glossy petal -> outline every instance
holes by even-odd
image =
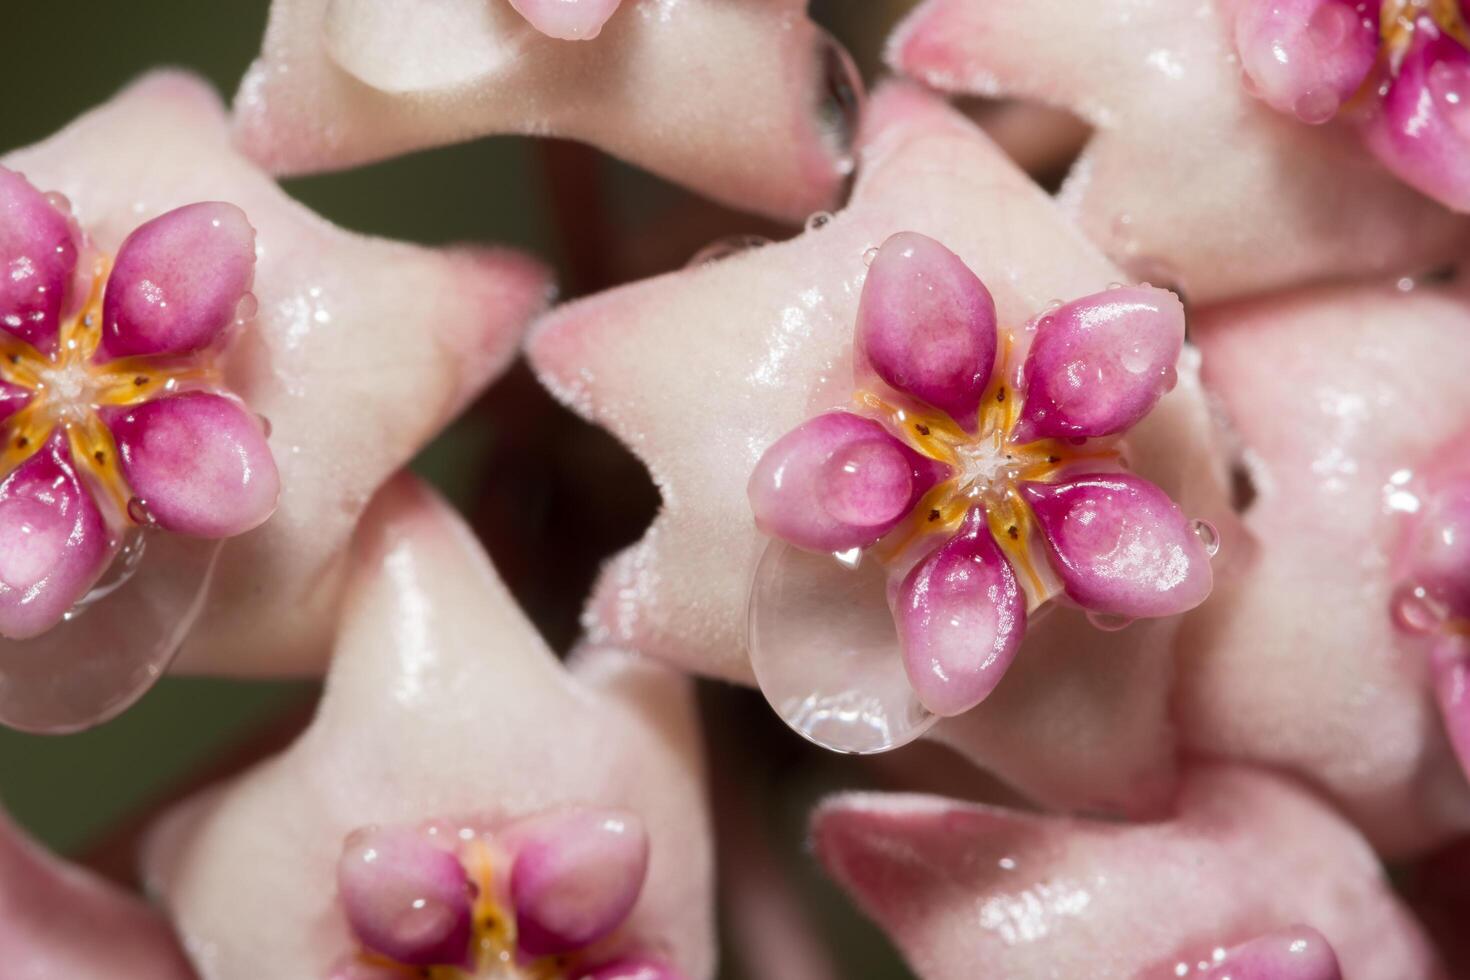
[[[584,806],[638,814],[651,842],[646,882],[617,939],[630,949],[655,950],[694,980],[711,980],[713,972],[713,873],[698,730],[688,683],[669,672],[612,650],[582,650],[565,668],[526,620],[471,533],[449,506],[406,477],[385,489],[368,513],[356,545],[326,692],[311,727],[284,754],[177,812],[159,829],[145,857],[150,877],[191,949],[206,950],[208,980],[327,977],[357,948],[337,903],[337,866],[346,836],[364,825],[419,827],[433,821],[467,821],[499,835],[522,819]]]
[[[1174,615],[1198,606],[1209,595],[1213,580],[1209,555],[1190,521],[1159,487],[1131,474],[1098,474],[1078,477],[1059,484],[1024,483],[1020,490],[1038,520],[1054,568],[1061,577],[1068,597],[1088,610],[1125,617],[1150,617]]]
[[[1138,423],[1176,382],[1176,367],[1184,340],[1184,309],[1176,296],[1166,290],[1143,286],[1112,289],[1071,302],[1040,318],[1024,368],[1025,401],[1013,438],[1017,443],[1042,438],[1086,438],[1120,434]]]
[[[157,525],[172,531],[207,538],[233,537],[260,525],[274,512],[280,492],[280,477],[259,421],[233,400],[202,391],[151,400],[134,408],[109,410],[103,415],[116,440],[124,474],[134,494],[143,500]]]
[[[810,551],[838,551],[871,545],[899,523],[944,475],[944,467],[907,447],[877,422],[848,412],[835,411],[819,415],[786,434],[763,453],[749,480],[748,493],[759,531]]]
[[[684,974],[660,960],[640,957],[632,957],[598,967],[590,971],[577,976],[575,980],[685,980]]]
[[[1295,926],[1254,938],[1210,956],[1207,970],[1199,974],[1199,980],[1342,980],[1342,975],[1336,955],[1328,941],[1317,930],[1304,926]]]
[[[511,871],[510,894],[515,909],[518,947],[529,956],[565,954],[592,945],[616,929],[635,906],[647,872],[650,846],[646,830],[637,814],[599,810],[576,809],[535,818],[511,832],[516,840],[516,854]]]
[[[113,549],[104,520],[88,489],[80,482],[64,432],[58,429],[41,448],[0,483],[0,636],[18,640],[35,636],[52,627],[92,587],[110,560]]]
[[[1420,26],[1379,109],[1363,130],[1370,148],[1387,167],[1406,182],[1458,212],[1470,210],[1470,53],[1452,38],[1441,35],[1421,17]]]
[[[1469,226],[1376,165],[1351,126],[1310,127],[1250,96],[1240,76],[1228,3],[1167,0],[926,0],[894,31],[887,56],[893,68],[950,93],[1023,98],[1069,109],[1094,127],[1094,134],[1062,187],[1060,201],[1089,237],[1138,278],[1177,284],[1195,303],[1272,290],[1289,285],[1366,273],[1413,274],[1460,258]]]
[[[338,891],[352,932],[366,948],[408,966],[467,965],[472,927],[471,884],[457,856],[432,842],[425,833],[405,828],[366,828],[349,835],[337,868]]]
[[[50,351],[56,342],[60,314],[79,252],[67,220],[23,175],[0,165],[0,328],[44,351]]]
[[[1177,815],[1163,822],[1123,825],[1042,815],[926,796],[855,794],[834,798],[819,809],[812,824],[817,856],[865,911],[889,934],[923,980],[970,980],[981,962],[989,975],[1011,977],[1093,977],[1105,980],[1199,976],[1197,963],[1208,965],[1216,947],[1232,947],[1296,923],[1310,923],[1336,950],[1344,975],[1359,980],[1428,980],[1439,975],[1433,952],[1416,923],[1395,897],[1371,849],[1350,826],[1310,793],[1262,771],[1208,767],[1193,771],[1182,785]]]
[[[856,337],[867,360],[882,380],[898,391],[944,411],[967,430],[974,431],[978,406],[990,379],[997,347],[995,304],[987,288],[959,257],[934,239],[915,232],[901,232],[886,239],[870,265],[857,314]]]
[[[0,380],[0,423],[22,408],[30,401],[32,394],[28,389],[5,382]]]
[[[236,100],[237,136],[248,153],[280,173],[339,168],[482,135],[516,132],[580,139],[725,203],[795,221],[835,204],[850,166],[849,149],[863,87],[848,58],[805,14],[803,1],[640,4],[608,19],[596,39],[573,44],[538,33],[504,0],[421,0],[387,5],[373,0],[274,0],[261,56],[245,77]],[[519,9],[544,29],[570,11],[583,32],[609,8],[610,0],[521,0]]]
[[[929,710],[941,716],[959,715],[984,700],[1006,672],[1025,633],[1026,601],[1011,567],[994,540],[983,507],[971,508],[957,533],[911,571],[900,586],[894,610],[906,671],[917,695]]]
[[[1434,643],[1430,653],[1434,691],[1446,733],[1464,772],[1470,776],[1470,642],[1463,636],[1439,637]]]
[[[1257,95],[1280,112],[1292,114],[1306,123],[1324,123],[1360,88],[1373,66],[1378,52],[1377,14],[1370,20],[1358,12],[1356,0],[1235,0],[1234,38],[1243,73],[1248,77]]]
[[[1432,601],[1442,607],[1447,617],[1470,621],[1470,466],[1470,447],[1455,446],[1463,458],[1458,471],[1439,479],[1429,478],[1430,485],[1417,495],[1409,488],[1405,492],[1414,496],[1416,513],[1412,515],[1412,527],[1408,530],[1404,572],[1409,586],[1424,589]]]
[[[524,326],[548,299],[545,269],[515,253],[481,248],[429,249],[352,234],[333,227],[291,200],[276,183],[231,148],[225,117],[209,85],[182,74],[150,75],[51,139],[0,160],[70,197],[100,249],[113,254],[140,222],[195,201],[229,201],[245,212],[256,231],[257,266],[253,287],[260,312],[234,336],[221,361],[226,385],[270,424],[282,489],[277,515],[256,531],[233,541],[212,582],[210,599],[179,656],[182,670],[270,674],[319,672],[330,648],[330,632],[343,587],[347,541],[373,493],[443,427],[514,356]],[[184,542],[203,554],[212,542]],[[134,579],[153,575],[145,561]]]
[[[606,22],[618,8],[621,0],[510,0],[511,4],[538,30],[551,37],[566,40],[590,40],[598,36]]]
[[[109,357],[188,354],[209,347],[223,330],[234,322],[238,305],[252,283],[255,263],[255,233],[244,213],[233,204],[206,202],[179,207],[137,227],[121,245],[107,283],[103,308],[102,352]]]

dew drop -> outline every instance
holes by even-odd
[[[1106,632],[1114,632],[1122,630],[1131,624],[1134,620],[1130,617],[1089,610],[1085,616],[1094,628]]]
[[[58,211],[68,215],[72,212],[72,203],[66,195],[56,191],[49,191],[44,196],[48,203]]]
[[[862,259],[865,266],[870,266],[877,256],[879,252],[878,247],[869,247],[863,252]]]
[[[833,558],[841,565],[849,570],[857,569],[861,563],[864,554],[861,548],[855,547],[845,551],[833,552]]]
[[[1392,603],[1392,610],[1395,623],[1402,629],[1408,632],[1420,634],[1436,632],[1448,618],[1447,610],[1422,587],[1410,583],[1402,586],[1396,591]]]
[[[1201,542],[1208,556],[1212,557],[1216,555],[1220,546],[1220,536],[1218,530],[1210,521],[1203,519],[1194,519],[1192,523],[1192,529]]]
[[[246,292],[238,302],[235,313],[235,323],[242,325],[253,319],[257,315],[259,307],[257,297],[252,293]]]
[[[1399,278],[1396,282],[1396,289],[1402,293],[1408,293],[1413,291],[1416,285],[1415,280],[1411,277],[1406,276]]]
[[[156,519],[149,509],[145,500],[136,496],[129,498],[127,506],[127,514],[132,521],[141,527],[151,527],[156,525]]]
[[[1043,308],[1044,312],[1049,313],[1054,312],[1062,307],[1065,303],[1060,299],[1051,299]]]
[[[263,435],[268,439],[272,436],[273,428],[270,418],[262,414],[257,416]]]
[[[812,232],[819,230],[829,224],[833,219],[833,215],[825,211],[818,211],[809,216],[806,220],[805,225],[805,231]]]
[[[770,239],[755,234],[734,234],[714,240],[695,253],[686,264],[686,268],[695,267],[714,263],[751,250],[763,247],[771,243]]]

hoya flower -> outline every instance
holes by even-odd
[[[1364,141],[1381,162],[1401,179],[1458,212],[1470,210],[1470,25],[1460,0],[1236,0],[1234,33],[1245,81],[1271,107],[1315,125],[1342,115],[1362,125]]]
[[[1365,152],[1355,134],[1343,127],[1309,127],[1253,98],[1241,83],[1232,14],[1237,0],[1099,0],[1081,4],[1067,0],[925,0],[900,26],[889,41],[888,60],[895,69],[947,92],[1032,99],[1072,110],[1096,129],[1064,185],[1059,200],[1084,231],[1124,267],[1141,276],[1179,283],[1194,302],[1225,298],[1316,280],[1368,273],[1418,273],[1457,258],[1468,230],[1465,221],[1409,188]],[[1263,0],[1258,8],[1290,16],[1323,4]]]
[[[0,948],[6,976],[20,980],[50,980],[63,977],[73,980],[194,980],[195,976],[167,923],[151,909],[81,869],[68,866],[25,837],[6,815],[0,812]]]
[[[905,670],[921,707],[937,716],[961,715],[989,696],[1017,653],[1030,615],[1059,594],[1114,628],[1135,618],[1175,615],[1197,606],[1210,592],[1214,528],[1193,524],[1156,485],[1126,471],[1120,437],[1140,421],[1173,385],[1184,338],[1184,310],[1174,294],[1147,286],[1113,288],[1048,310],[1020,326],[999,328],[992,295],[960,258],[930,237],[900,231],[876,249],[862,287],[854,341],[859,377],[854,409],[821,414],[775,442],[757,463],[748,488],[756,523],[763,531],[807,552],[832,554],[847,565],[873,560],[881,566]],[[780,648],[757,652],[757,675],[770,657],[807,661],[826,654],[817,638],[792,630],[782,612],[794,583],[769,592],[758,583],[752,598],[753,643]],[[779,553],[763,558],[763,569],[784,560]],[[764,574],[802,575],[795,567]],[[824,719],[807,732],[820,739]]]
[[[973,978],[977,963],[996,976],[1083,976],[1109,980],[1240,980],[1258,977],[1276,980],[1428,980],[1443,974],[1419,925],[1397,900],[1368,844],[1329,808],[1291,781],[1258,770],[1211,766],[1192,769],[1182,783],[1178,814],[1165,822],[1124,825],[1038,814],[936,797],[899,794],[852,794],[833,798],[820,807],[812,820],[816,853],[828,870],[892,937],[922,980]]]
[[[474,538],[448,507],[406,477],[385,489],[364,520],[324,698],[313,724],[286,753],[168,817],[148,848],[147,868],[204,980],[383,980],[410,977],[552,980],[708,980],[712,973],[712,868],[697,729],[686,681],[611,650],[582,650],[565,669],[526,622]]]
[[[1470,828],[1470,790],[1445,733],[1463,742],[1464,711],[1457,691],[1464,565],[1460,563],[1465,436],[1470,430],[1470,392],[1463,381],[1470,368],[1470,303],[1463,287],[1402,282],[1313,291],[1202,310],[1191,321],[1205,356],[1204,374],[1239,442],[1256,497],[1244,514],[1245,532],[1255,543],[1247,566],[1188,619],[1181,639],[1177,707],[1181,736],[1191,749],[1295,772],[1327,793],[1381,850],[1415,853]]]
[[[247,298],[255,261],[253,230],[243,212],[228,203],[198,203],[173,210],[134,230],[113,259],[97,254],[56,199],[48,199],[20,175],[0,167],[0,209],[7,221],[0,245],[0,265],[10,270],[0,300],[0,533],[0,637],[26,640],[51,630],[94,587],[135,529],[153,527],[204,538],[226,538],[257,527],[275,510],[279,476],[260,422],[223,384],[213,355],[254,297]]]
[[[619,435],[648,466],[663,495],[663,508],[644,540],[609,564],[586,611],[591,635],[706,674],[754,684],[747,615],[762,556],[770,542],[753,521],[746,485],[762,456],[788,432],[831,409],[853,411],[853,332],[870,267],[863,258],[898,232],[916,232],[943,244],[990,289],[998,323],[1017,329],[1057,299],[1104,294],[1122,275],[1077,233],[1051,202],[966,119],[910,86],[891,85],[874,94],[859,144],[859,171],[851,205],[796,237],[564,306],[544,320],[530,339],[529,354],[542,379],[575,409]],[[1173,649],[1180,618],[1144,619],[1117,633],[1096,630],[1080,609],[1054,602],[1052,611],[1028,624],[1024,648],[982,706],[933,728],[933,734],[1049,805],[1145,813],[1167,803],[1175,764],[1169,707]],[[1157,485],[1188,514],[1221,528],[1217,572],[1228,565],[1233,544],[1223,462],[1197,380],[1194,353],[1187,348],[1179,360],[1178,383],[1127,436],[1132,472]],[[829,652],[840,633],[877,673],[847,675],[860,691],[911,702],[882,578],[863,577],[879,564],[864,561],[855,577],[827,557],[793,552],[826,578],[792,577],[810,615],[783,617],[778,665],[800,667],[807,637]],[[839,685],[844,672],[829,656],[811,656],[810,663],[827,668],[820,682]],[[767,587],[782,577],[760,576]]]
[[[246,76],[236,101],[237,138],[249,154],[280,174],[332,169],[490,134],[515,132],[580,139],[730,205],[794,221],[834,203],[850,168],[850,145],[863,86],[844,50],[805,16],[805,0],[723,3],[616,0],[415,0],[386,4],[370,0],[277,0],[272,4],[262,55]]]
[[[0,720],[53,731],[95,723],[130,704],[180,650],[187,669],[249,673],[321,670],[340,593],[346,543],[370,496],[513,357],[523,327],[548,298],[545,272],[518,254],[479,248],[426,249],[367,238],[334,228],[287,197],[270,177],[229,147],[225,114],[208,88],[185,75],[149,76],[44,143],[6,155],[0,244],[9,270],[0,297],[6,308],[4,380],[6,515],[0,573],[8,584],[0,633],[30,634],[68,611],[93,582],[92,600],[47,634],[0,649]],[[182,533],[149,533],[142,553],[123,531],[139,522]],[[23,491],[40,479],[59,487],[44,505]],[[47,578],[49,542],[65,540],[65,561]],[[249,529],[271,511],[271,520],[223,544],[208,539]],[[22,601],[10,589],[45,581]],[[98,571],[121,548],[110,572]]]

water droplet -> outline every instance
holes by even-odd
[[[1130,625],[1134,620],[1130,617],[1089,610],[1086,614],[1087,619],[1096,629],[1107,632],[1115,632],[1123,629]]]
[[[235,313],[235,323],[242,325],[255,318],[258,312],[258,301],[254,293],[246,292],[238,302]]]
[[[861,564],[864,552],[861,548],[855,547],[844,551],[834,552],[833,557],[839,564],[848,569],[856,569]]]
[[[135,496],[129,499],[127,506],[127,514],[134,523],[142,527],[151,527],[156,525],[156,519],[149,509],[145,499]]]
[[[817,57],[814,62],[821,73],[817,81],[815,113],[819,129],[837,157],[837,171],[844,175],[851,173],[854,167],[852,151],[864,99],[864,88],[860,73],[848,51],[827,32],[819,31],[817,37]]]
[[[272,436],[273,428],[270,418],[262,414],[257,416],[263,435],[268,439]]]
[[[1125,284],[1117,281],[1113,281],[1108,284],[1107,289],[1110,290],[1115,290],[1124,288]]]
[[[1404,293],[1412,292],[1416,285],[1415,280],[1411,277],[1406,276],[1399,278],[1396,282],[1396,287],[1399,292]]]
[[[755,234],[734,234],[717,239],[702,247],[686,264],[686,268],[695,267],[717,262],[753,249],[763,247],[771,243],[770,239]]]
[[[135,574],[145,554],[147,543],[147,532],[141,527],[131,527],[126,530],[115,558],[102,577],[93,587],[67,614],[68,619],[80,614],[89,606],[125,585]]]
[[[1052,299],[1047,302],[1043,309],[1046,313],[1054,312],[1062,307],[1065,303],[1060,299]]]
[[[1392,610],[1395,623],[1402,629],[1408,632],[1421,634],[1437,632],[1448,617],[1448,611],[1422,587],[1410,583],[1402,586],[1396,591],[1392,601]]]
[[[811,232],[819,230],[829,224],[833,219],[833,215],[825,211],[818,211],[809,216],[806,220],[805,225],[806,231]]]
[[[56,191],[50,191],[43,196],[51,206],[57,210],[65,214],[70,214],[72,211],[72,203],[66,195]]]
[[[868,247],[863,254],[862,259],[865,266],[870,266],[877,256],[879,252],[878,247]]]
[[[1203,519],[1195,519],[1192,523],[1192,529],[1201,542],[1208,556],[1212,557],[1218,552],[1220,545],[1220,536],[1218,530],[1210,521]]]

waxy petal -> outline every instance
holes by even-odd
[[[944,475],[945,467],[907,447],[878,422],[846,412],[837,411],[821,414],[786,434],[763,453],[750,477],[748,495],[759,531],[810,551],[839,551],[871,545],[899,523]]]
[[[337,868],[338,891],[351,930],[367,949],[409,966],[467,965],[472,928],[472,886],[457,856],[429,839],[425,833],[397,826],[393,828],[366,828],[349,835]]]
[[[0,483],[0,635],[12,639],[32,638],[51,628],[94,585],[112,556],[113,546],[101,512],[78,475],[64,431],[57,428],[44,445]]]
[[[121,245],[107,283],[103,306],[101,351],[109,358],[189,354],[206,348],[235,320],[237,307],[252,283],[255,263],[255,233],[243,211],[232,203],[206,202],[179,207],[137,227]]]
[[[1470,211],[1470,53],[1455,40],[1441,34],[1422,16],[1408,52],[1403,58],[1399,71],[1363,132],[1373,153],[1401,179],[1458,212]]]
[[[710,980],[713,973],[712,859],[697,725],[688,683],[669,672],[611,650],[583,650],[564,668],[524,617],[469,530],[449,506],[405,477],[385,488],[369,511],[357,540],[332,663],[318,714],[302,737],[279,757],[179,811],[160,828],[145,856],[150,878],[210,980],[330,976],[358,947],[338,904],[337,869],[345,840],[361,826],[420,827],[433,822],[476,826],[500,837],[524,819],[578,807],[638,814],[650,840],[647,876],[636,904],[616,935],[617,949],[593,950],[609,958],[630,949],[655,951],[694,980]],[[502,885],[511,866],[503,861],[492,870]]]
[[[635,905],[647,872],[650,842],[640,817],[628,812],[576,809],[535,818],[511,831],[516,850],[510,881],[511,900],[515,908],[518,947],[525,955],[536,956],[563,954],[589,946],[616,930]]]
[[[417,0],[389,5],[368,0],[274,0],[261,56],[245,77],[236,100],[237,137],[250,155],[282,174],[338,168],[494,133],[534,133],[582,140],[728,204],[794,221],[835,204],[851,164],[849,152],[863,87],[845,52],[804,14],[804,0],[745,3],[674,3],[655,8],[643,2],[607,19],[597,39],[571,43],[535,32],[506,0]],[[590,30],[612,0],[523,0],[519,9],[542,28]]]
[[[50,204],[44,195],[21,174],[0,165],[0,328],[47,353],[55,346],[62,308],[79,253],[66,216]]]
[[[1176,382],[1176,367],[1184,340],[1184,310],[1176,295],[1166,290],[1140,286],[1111,289],[1069,303],[1041,317],[1024,368],[1025,402],[1012,439],[1019,444],[1039,438],[1092,438],[1122,433],[1137,424]]]
[[[618,8],[621,0],[508,0],[537,30],[551,37],[566,40],[590,40],[598,36],[603,26]]]
[[[1430,601],[1441,607],[1446,617],[1470,622],[1470,466],[1470,447],[1456,446],[1463,459],[1457,472],[1439,478],[1429,477],[1429,486],[1417,494],[1410,488],[1404,491],[1414,496],[1416,512],[1412,517],[1412,528],[1407,532],[1406,553],[1403,557],[1407,587],[1423,589]]]
[[[1198,975],[1208,969],[1215,947],[1229,948],[1298,923],[1310,925],[1331,943],[1346,976],[1359,980],[1428,980],[1439,975],[1433,952],[1417,924],[1395,897],[1373,852],[1352,828],[1314,796],[1277,776],[1245,769],[1204,767],[1191,772],[1182,785],[1177,816],[1164,822],[1124,825],[1040,815],[926,796],[855,794],[833,798],[818,810],[812,823],[817,855],[869,915],[885,929],[923,980],[970,980],[981,963],[989,975],[1012,977],[1084,977],[1114,980]]]
[[[8,418],[27,404],[33,396],[31,390],[0,380],[0,423]]]
[[[134,495],[143,501],[152,520],[167,530],[204,538],[227,538],[257,527],[273,514],[280,494],[280,476],[259,421],[231,399],[205,392],[193,392],[153,400],[132,408],[108,410],[102,414],[116,441],[123,471]]]
[[[640,957],[620,960],[597,968],[577,976],[575,980],[687,980],[684,974],[661,960]]]
[[[885,240],[870,265],[857,313],[856,338],[867,361],[882,380],[901,393],[941,410],[970,432],[976,427],[978,406],[991,377],[997,346],[995,303],[986,287],[958,256],[933,239],[915,232],[900,232]]]
[[[985,699],[1006,672],[1025,634],[1027,600],[1009,563],[997,545],[982,506],[970,509],[957,533],[917,565],[902,582],[895,603],[894,614],[908,678],[919,698],[930,711],[942,716],[960,715]]]
[[[1024,98],[1070,109],[1094,127],[1095,132],[1064,184],[1059,201],[1091,238],[1139,278],[1176,283],[1196,302],[1264,292],[1293,284],[1365,273],[1413,274],[1460,258],[1470,226],[1377,165],[1351,126],[1308,126],[1252,97],[1241,79],[1227,3],[1180,4],[1174,0],[925,0],[890,38],[888,61],[895,69],[951,93]]]
[[[1200,980],[1342,980],[1342,973],[1335,953],[1330,943],[1316,930],[1306,926],[1297,926],[1278,930],[1267,935],[1257,937],[1230,948],[1213,950],[1206,961],[1208,969],[1198,975]]]
[[[1361,87],[1373,66],[1378,53],[1377,10],[1371,20],[1359,12],[1357,0],[1235,0],[1234,40],[1244,74],[1249,78],[1258,96],[1280,112],[1292,114],[1306,123],[1324,123]]]
[[[1058,484],[1026,483],[1019,489],[1039,522],[1053,567],[1062,578],[1067,597],[1090,611],[1132,618],[1176,615],[1199,605],[1209,595],[1213,582],[1209,553],[1188,517],[1154,484],[1127,473],[1079,476]]]

